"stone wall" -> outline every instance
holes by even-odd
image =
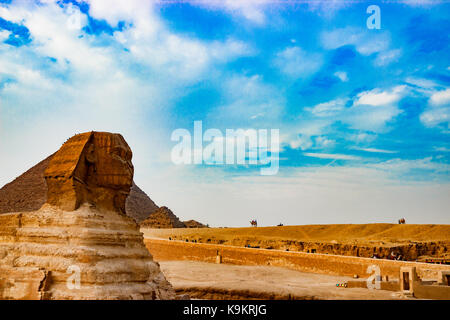
[[[298,271],[352,276],[356,274],[360,277],[368,277],[367,268],[372,265],[378,265],[383,276],[387,275],[391,278],[399,278],[400,267],[405,266],[416,266],[418,274],[422,278],[436,279],[440,270],[450,270],[450,266],[410,262],[342,256],[312,253],[292,252],[273,250],[236,247],[221,245],[195,243],[176,241],[153,239],[145,239],[145,244],[156,260],[160,261],[177,260],[186,260],[216,263],[217,253],[222,257],[222,263],[241,265],[266,265],[290,268]]]

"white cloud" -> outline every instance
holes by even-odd
[[[73,67],[90,73],[111,68],[111,60],[107,49],[103,48],[97,48],[92,46],[88,37],[81,39],[82,29],[87,24],[87,17],[83,14],[74,6],[70,4],[66,7],[62,8],[51,1],[48,5],[35,6],[31,3],[20,3],[21,6],[12,6],[9,8],[3,8],[3,12],[13,21],[18,21],[29,29],[33,42],[32,45],[35,52],[45,57],[52,57],[57,59],[61,67]],[[32,6],[33,13],[27,9],[31,9]]]
[[[409,77],[405,79],[405,82],[414,86],[418,87],[422,89],[427,89],[422,91],[426,92],[430,92],[428,91],[430,90],[438,86],[438,85],[435,81],[427,79],[421,78]]]
[[[359,93],[356,97],[353,106],[345,110],[345,112],[340,118],[343,123],[349,124],[351,128],[359,130],[378,132],[376,133],[388,131],[387,123],[403,112],[397,107],[397,102],[404,97],[407,91],[405,86],[397,86],[387,90],[375,89]]]
[[[354,106],[348,109],[340,118],[342,122],[347,124],[353,129],[373,132],[378,133],[386,132],[390,129],[387,125],[389,121],[393,120],[394,118],[402,112],[396,105],[375,106],[365,105],[361,105],[359,106]]]
[[[448,88],[448,89],[436,92],[437,93],[432,94],[431,98],[430,99],[430,104],[434,105],[435,106],[439,106],[441,105],[450,103],[450,88]]]
[[[398,108],[397,103],[404,97],[407,92],[406,86],[397,86],[386,90],[376,89],[359,93],[354,99],[352,106],[346,107],[349,100],[340,98],[319,104],[313,107],[307,107],[303,109],[309,112],[308,118],[309,124],[304,127],[309,128],[317,128],[313,133],[306,131],[297,131],[303,134],[312,135],[321,135],[328,126],[338,121],[348,125],[353,129],[378,133],[385,132],[389,129],[387,124],[403,111]],[[303,120],[301,127],[306,123]]]
[[[381,106],[386,105],[398,102],[404,94],[406,86],[396,86],[390,90],[384,91],[380,89],[374,89],[370,91],[366,91],[358,94],[357,99],[353,105],[360,105]]]
[[[129,0],[125,1],[117,0],[83,0],[90,5],[89,14],[93,17],[100,20],[106,20],[110,25],[115,26],[121,21],[132,21],[135,23],[139,24],[139,28],[143,28],[145,24],[147,33],[153,30],[155,31],[161,27],[160,22],[153,13],[153,8],[154,0]]]
[[[293,149],[307,150],[308,149],[326,149],[331,148],[335,145],[336,141],[328,138],[325,136],[316,136],[314,137],[309,135],[303,134],[297,134],[294,138],[290,137],[286,141],[282,141]]]
[[[358,143],[364,143],[371,142],[376,139],[376,134],[371,134],[367,132],[378,133],[388,132],[389,128],[388,123],[403,111],[398,108],[397,103],[404,97],[407,92],[406,86],[398,86],[385,90],[375,89],[358,94],[354,99],[352,106],[346,106],[351,99],[341,98],[318,104],[312,107],[305,107],[303,111],[306,111],[295,126],[287,130],[292,132],[286,142],[291,148],[304,150],[314,148],[313,136],[322,136],[333,132],[332,124],[338,122],[348,125],[352,129],[365,131],[358,134],[353,134],[347,138]],[[319,139],[315,147],[320,148],[332,147],[335,144],[330,141],[327,145],[320,144]]]
[[[366,143],[373,142],[377,137],[377,135],[375,134],[364,132],[363,132],[356,134],[352,134],[348,136],[348,139],[357,143]]]
[[[0,30],[0,42],[2,42],[6,40],[10,35],[12,33],[6,30]]]
[[[446,124],[448,129],[450,129],[450,89],[446,89],[439,91],[435,91],[431,96],[427,107],[424,112],[420,115],[420,119],[425,126],[430,127],[434,127],[441,124]]]
[[[253,51],[246,43],[228,38],[225,42],[214,41],[209,43],[171,33],[164,28],[160,28],[157,33],[148,33],[147,30],[148,21],[143,26],[140,24],[135,25],[121,32],[115,32],[116,39],[121,42],[124,47],[128,48],[136,61],[172,78],[182,80],[197,80],[207,72],[217,63],[225,63],[242,56],[252,55]]]
[[[311,148],[313,144],[313,142],[310,136],[306,135],[297,135],[295,139],[291,139],[289,142],[289,146],[293,149],[298,149],[305,150]]]
[[[427,7],[440,4],[444,1],[441,0],[408,0],[410,1],[405,1],[404,4],[411,6],[418,7],[422,7],[420,6]]]
[[[394,50],[390,50],[378,53],[378,54],[374,62],[375,66],[384,66],[388,65],[393,62],[398,61],[398,60],[401,55],[402,51],[399,49],[392,49]]]
[[[267,5],[268,5],[272,2],[269,0],[226,0],[220,1],[198,0],[189,1],[191,5],[194,5],[204,7],[215,10],[223,10],[229,13],[238,17],[242,17],[254,24],[259,25],[263,25],[266,21],[266,16],[264,11]]]
[[[440,152],[450,152],[450,148],[444,147],[434,147],[434,150]]]
[[[346,104],[348,100],[346,99],[338,99],[318,104],[311,108],[306,108],[304,109],[310,112],[314,115],[318,117],[327,117],[335,115],[339,113],[345,108],[345,104]]]
[[[310,157],[312,157],[324,159],[346,160],[361,160],[361,158],[356,156],[340,154],[336,154],[316,153],[303,153],[303,155]]]
[[[390,38],[389,33],[383,32],[375,34],[370,32],[369,30],[352,27],[346,27],[344,28],[336,29],[332,31],[326,31],[321,34],[321,42],[325,49],[335,49],[347,45],[353,45],[358,52],[363,55],[371,55],[371,54],[387,50],[390,44]]]
[[[384,149],[370,148],[366,148],[354,147],[351,149],[358,150],[373,153],[386,153],[390,154],[397,153],[397,151],[386,150]]]
[[[252,120],[251,124],[269,119],[273,126],[277,124],[281,112],[285,104],[285,99],[282,93],[279,89],[270,84],[265,83],[263,78],[259,75],[248,76],[240,75],[234,75],[225,81],[222,85],[222,94],[225,98],[225,103],[211,111],[208,117],[213,120],[223,125],[227,121],[232,121],[233,125],[246,125],[248,120]]]
[[[306,1],[307,4],[310,10],[313,11],[318,12],[319,15],[322,15],[326,17],[332,17],[335,13],[341,9],[352,5],[352,3],[351,2],[347,2],[340,0],[329,0],[327,1]]]
[[[430,127],[434,127],[440,124],[445,123],[447,124],[447,129],[450,129],[449,122],[450,124],[450,106],[445,106],[441,107],[437,107],[429,108],[420,115],[420,119],[425,126]]]
[[[314,144],[313,137],[317,137],[322,136],[327,133],[327,127],[333,122],[328,119],[324,118],[316,119],[311,119],[307,117],[302,118],[290,128],[285,126],[283,130],[284,134],[282,137],[282,144],[288,145],[293,149],[298,149],[305,150],[313,148]]]
[[[15,137],[0,140],[2,149],[10,151],[0,161],[7,173],[1,179],[4,184],[55,150],[63,140],[77,132],[94,130],[118,132],[122,133],[132,145],[138,145],[133,161],[143,170],[161,159],[144,150],[150,150],[158,155],[168,148],[165,135],[167,121],[160,119],[168,114],[160,111],[168,108],[182,93],[186,81],[199,81],[214,71],[216,64],[225,63],[243,53],[249,53],[246,43],[232,40],[206,42],[175,34],[169,31],[161,20],[153,14],[150,2],[133,1],[126,4],[128,10],[120,10],[121,0],[113,7],[109,1],[91,1],[91,8],[98,19],[105,19],[112,24],[122,20],[129,22],[123,32],[117,31],[113,37],[105,34],[95,36],[84,33],[83,28],[87,22],[86,16],[75,6],[67,4],[62,7],[54,1],[42,2],[39,6],[29,2],[14,2],[10,5],[0,7],[0,15],[6,19],[22,24],[29,29],[32,40],[30,44],[12,49],[10,45],[0,44],[0,77],[10,80],[1,90],[0,103],[2,113],[0,130],[3,137]],[[21,156],[22,148],[35,137],[42,137],[42,144],[29,146],[29,154],[35,155],[25,158]],[[129,45],[130,53],[123,50],[124,44]],[[57,59],[55,63],[49,57]]]
[[[225,63],[238,57],[252,54],[253,50],[243,42],[228,38],[225,42],[217,41],[207,42],[173,33],[168,30],[160,17],[155,14],[154,1],[150,0],[133,0],[124,2],[120,0],[88,0],[91,6],[89,12],[94,18],[107,20],[109,24],[115,26],[121,21],[127,22],[128,26],[123,30],[114,32],[114,39],[128,49],[136,61],[147,66],[152,70],[173,79],[184,81],[197,80],[216,63]]]
[[[343,82],[347,82],[349,80],[348,76],[346,72],[338,71],[333,74]]]
[[[289,47],[280,52],[277,53],[274,61],[274,65],[279,68],[281,72],[291,77],[296,78],[302,78],[307,77],[312,74],[319,70],[323,63],[323,59],[321,55],[316,53],[309,53],[305,51],[299,47]]]
[[[329,148],[335,145],[336,141],[328,138],[324,136],[319,136],[315,138],[315,148],[318,149],[324,149]]]
[[[444,163],[440,163],[434,162],[432,157],[425,157],[427,158],[410,160],[394,159],[388,160],[384,162],[373,164],[369,164],[368,167],[382,170],[398,174],[402,174],[410,171],[415,169],[430,170],[437,172],[449,172],[450,168],[450,165]]]

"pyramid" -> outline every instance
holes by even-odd
[[[208,226],[201,223],[195,220],[190,220],[186,221],[183,221],[184,224],[186,228],[207,228]]]
[[[184,228],[186,227],[184,223],[180,221],[178,217],[167,207],[163,206],[156,211],[152,213],[149,217],[140,223],[140,226],[144,228]]]

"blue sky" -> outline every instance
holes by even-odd
[[[134,150],[135,181],[160,205],[166,205],[183,219],[195,219],[214,225],[246,225],[254,217],[263,225],[279,224],[394,222],[402,216],[415,223],[449,223],[450,97],[450,57],[449,53],[450,3],[436,1],[360,2],[338,1],[283,2],[259,1],[186,1],[182,2],[133,0],[39,1],[0,1],[0,142],[2,150],[0,184],[5,184],[54,151],[72,134],[92,130],[121,132]],[[280,129],[280,172],[274,177],[261,177],[256,166],[175,166],[170,160],[171,132],[179,127],[193,131],[194,120],[202,120],[204,128],[229,128]],[[368,29],[366,8],[372,4],[380,5],[381,29]]]

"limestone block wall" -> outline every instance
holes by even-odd
[[[418,282],[414,284],[414,297],[421,299],[433,299],[446,300],[450,300],[450,288],[449,286],[437,285],[423,285],[422,283]]]
[[[415,266],[420,277],[424,279],[437,279],[439,270],[450,270],[450,266],[446,265],[436,265],[423,263],[364,258],[356,257],[286,251],[236,247],[221,245],[195,243],[155,239],[145,239],[145,244],[155,259],[159,261],[178,260],[205,261],[204,262],[216,263],[217,253],[221,255],[223,263],[242,265],[266,265],[284,267],[300,271],[307,272],[352,276],[356,274],[361,277],[369,277],[367,270],[369,266],[374,265],[379,266],[383,276],[387,275],[391,278],[399,278],[400,267],[407,266]]]

